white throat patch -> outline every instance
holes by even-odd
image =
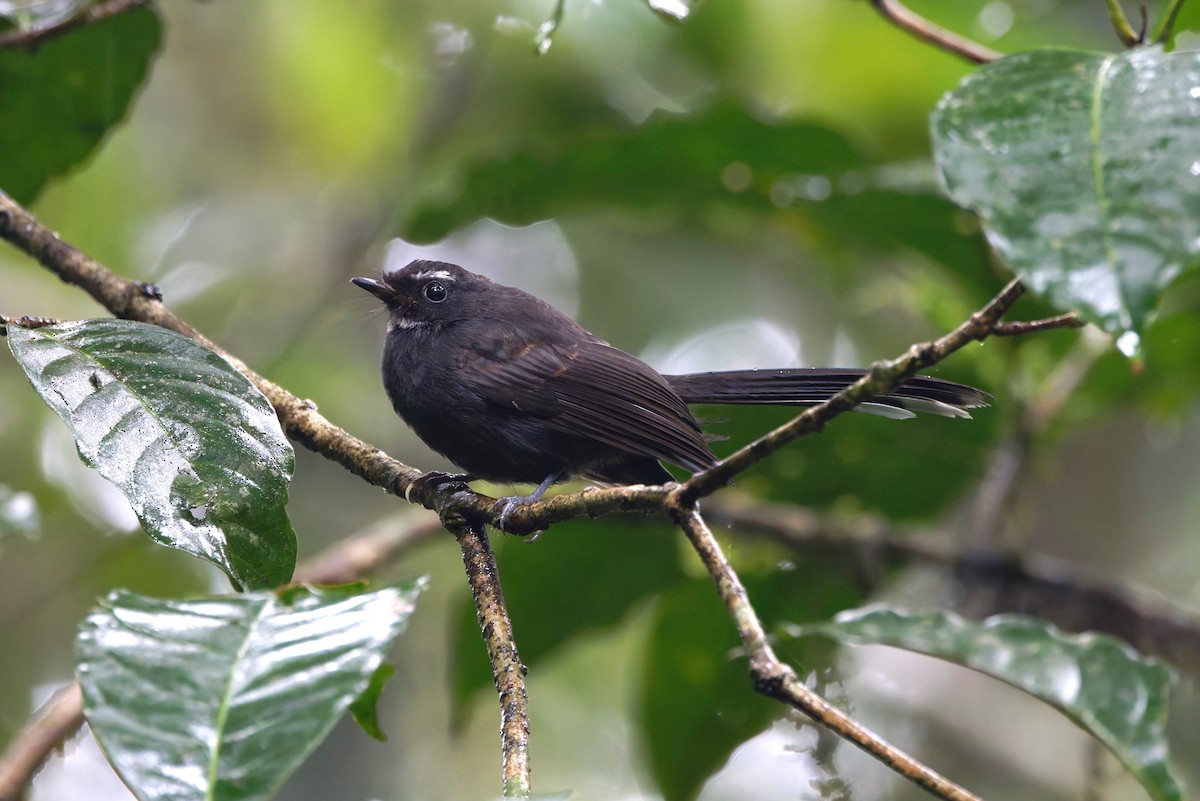
[[[408,330],[431,326],[431,321],[417,320],[406,318],[393,318],[388,321],[387,330],[389,332],[397,329]]]

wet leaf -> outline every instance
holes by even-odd
[[[144,80],[160,43],[161,24],[156,12],[147,6],[49,40],[34,49],[12,48],[0,49],[0,153],[21,155],[0,159],[0,188],[20,202],[27,204],[35,198],[50,178],[64,174],[88,158],[112,126],[124,116],[135,93]]]
[[[120,320],[93,320],[35,329],[9,326],[9,345],[37,392],[71,429],[82,459],[124,492],[147,533],[156,541],[206,559],[222,568],[237,584],[250,588],[274,587],[290,579],[294,567],[297,542],[285,510],[294,454],[267,399],[220,356],[183,336],[152,325]]]
[[[1159,48],[1139,48],[1116,56],[1070,51],[1034,51],[1011,56],[984,67],[943,98],[931,119],[935,155],[943,182],[953,199],[979,213],[992,246],[1030,287],[1064,309],[1077,310],[1112,333],[1125,336],[1119,343],[1127,355],[1136,352],[1138,339],[1164,288],[1200,257],[1200,150],[1200,52],[1165,53]]]
[[[78,676],[83,690],[86,719],[113,766],[139,799],[159,801],[250,801],[269,798],[296,767],[321,742],[350,705],[367,691],[390,647],[411,615],[424,579],[353,597],[310,590],[291,594],[289,604],[269,592],[191,601],[158,600],[118,591],[85,619],[77,641]]]
[[[1004,614],[978,623],[944,611],[909,614],[877,605],[840,614],[830,623],[801,627],[801,633],[820,633],[850,644],[889,645],[947,660],[999,679],[1055,707],[1110,749],[1156,801],[1180,801],[1183,792],[1168,770],[1166,724],[1168,695],[1174,675],[1158,661],[1142,656],[1116,638],[1099,634],[1068,635],[1041,621]]]

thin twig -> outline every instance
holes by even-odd
[[[738,631],[743,647],[750,657],[750,672],[757,690],[796,709],[865,751],[902,776],[946,801],[981,801],[978,797],[887,742],[826,701],[804,685],[791,667],[778,660],[768,640],[766,633],[744,588],[691,499],[682,487],[671,496],[669,509],[675,522],[683,531],[710,573]]]
[[[906,378],[943,360],[969,343],[987,338],[1003,314],[1007,312],[1025,290],[1019,280],[1013,280],[983,308],[951,332],[932,342],[914,345],[903,355],[895,359],[874,364],[863,378],[819,404],[810,408],[792,420],[736,451],[710,468],[695,474],[683,484],[683,492],[691,499],[707,496],[726,485],[737,475],[797,438],[822,429],[830,420],[877,395],[887,395]]]
[[[54,24],[22,30],[8,31],[0,34],[0,49],[25,47],[34,48],[52,39],[79,28],[95,24],[102,21],[152,4],[153,0],[107,0],[107,2],[99,2],[89,6],[80,12]]]
[[[992,336],[1016,336],[1063,328],[1083,328],[1087,323],[1076,313],[1072,312],[1044,319],[1029,321],[999,322],[992,327]]]
[[[915,36],[944,50],[974,63],[989,63],[1003,57],[1003,54],[950,31],[935,24],[908,9],[898,0],[871,0],[872,4],[880,14],[897,26]]]
[[[73,683],[57,691],[16,736],[0,757],[0,801],[14,801],[22,797],[23,790],[33,775],[83,724],[82,697],[78,683]]]
[[[501,708],[501,739],[503,791],[505,797],[528,797],[532,791],[528,750],[529,742],[528,702],[525,683],[526,667],[521,663],[501,590],[495,559],[483,527],[460,521],[449,524],[460,545],[476,608],[478,621],[487,649]]]

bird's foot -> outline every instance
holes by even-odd
[[[413,503],[424,494],[427,488],[431,486],[436,490],[449,485],[465,485],[474,478],[469,474],[461,474],[438,471],[431,471],[423,474],[414,480],[405,491],[405,499]]]
[[[539,501],[547,490],[558,477],[560,473],[552,473],[529,495],[508,497],[499,499],[500,509],[498,520],[498,527],[503,531],[507,531],[509,516],[517,509]],[[533,536],[530,541],[535,541],[540,534],[541,530],[530,532]]]

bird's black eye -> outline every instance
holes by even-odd
[[[432,281],[424,286],[423,293],[426,299],[434,303],[440,303],[446,299],[448,293],[444,285],[438,281]]]

